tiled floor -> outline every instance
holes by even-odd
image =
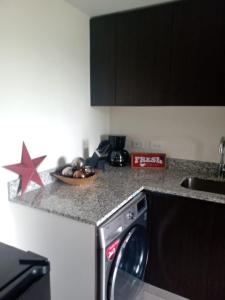
[[[142,282],[144,281],[138,280],[138,279],[123,271],[119,270],[117,275],[116,286],[115,290],[116,292],[115,298],[119,300],[123,300],[127,299],[132,300],[188,300],[184,298],[164,290],[158,288],[149,284]]]
[[[169,292],[158,288],[150,285],[148,284],[144,284],[143,289],[142,295],[139,296],[141,296],[140,300],[185,300],[185,298],[181,297]],[[139,300],[138,298],[137,300]]]

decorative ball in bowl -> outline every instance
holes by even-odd
[[[90,166],[86,165],[85,164],[84,160],[81,158],[75,158],[72,162],[71,164],[58,168],[52,175],[61,181],[70,185],[75,185],[80,186],[89,185],[93,183],[99,174],[100,173]]]

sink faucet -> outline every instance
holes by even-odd
[[[219,150],[219,152],[221,156],[220,158],[219,169],[218,175],[219,179],[223,179],[225,176],[225,164],[224,160],[225,150],[225,137],[222,137],[220,141]]]

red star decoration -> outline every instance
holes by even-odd
[[[22,189],[22,194],[25,192],[29,182],[32,181],[39,185],[43,187],[43,183],[36,169],[41,163],[45,158],[46,156],[39,157],[34,159],[31,159],[31,158],[24,142],[23,141],[22,154],[21,162],[22,163],[5,166],[3,167],[11,171],[20,175],[22,182],[21,191]]]

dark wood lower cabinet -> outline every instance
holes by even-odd
[[[225,300],[225,205],[199,200],[176,196],[157,193],[149,193],[149,242],[150,252],[146,275],[146,281],[151,284],[190,299],[197,300]]]

